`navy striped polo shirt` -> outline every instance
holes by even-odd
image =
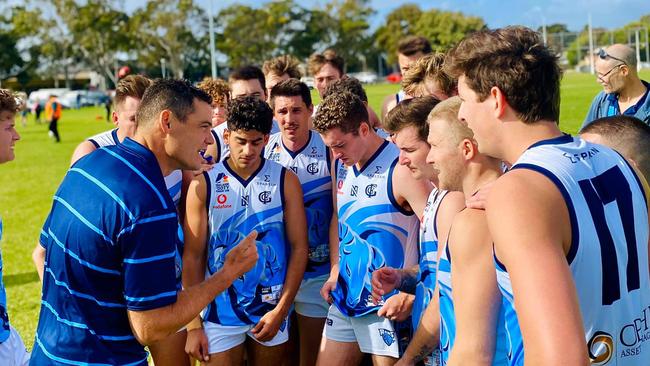
[[[175,269],[176,236],[178,225],[176,209],[167,189],[157,160],[151,151],[127,137],[122,144],[103,148],[82,158],[69,170],[54,197],[52,208],[40,234],[40,243],[46,250],[40,317],[30,365],[147,365],[147,353],[133,336],[126,311],[142,311],[158,308],[174,303],[177,296]]]

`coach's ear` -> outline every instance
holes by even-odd
[[[161,111],[158,119],[156,122],[161,132],[166,135],[169,134],[171,128],[172,112],[169,110],[165,110]]]
[[[504,93],[497,87],[493,86],[490,91],[491,100],[493,101],[493,105],[494,117],[500,119],[505,114],[507,103]]]

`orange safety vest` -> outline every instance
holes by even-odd
[[[62,109],[61,103],[55,100],[53,102],[52,100],[47,102],[45,109],[46,119],[50,120],[54,118],[58,119],[61,117],[61,113]],[[54,109],[53,107],[54,104]]]

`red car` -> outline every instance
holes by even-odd
[[[400,83],[402,79],[402,75],[398,72],[394,72],[386,76],[386,80],[391,83]]]

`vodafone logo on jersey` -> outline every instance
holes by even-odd
[[[343,190],[342,190],[344,182],[342,181],[344,180],[338,180],[337,185],[337,194],[344,194]]]
[[[232,205],[227,203],[229,197],[225,194],[218,194],[216,198],[217,205],[212,206],[215,209],[223,209],[230,208],[233,206]]]

